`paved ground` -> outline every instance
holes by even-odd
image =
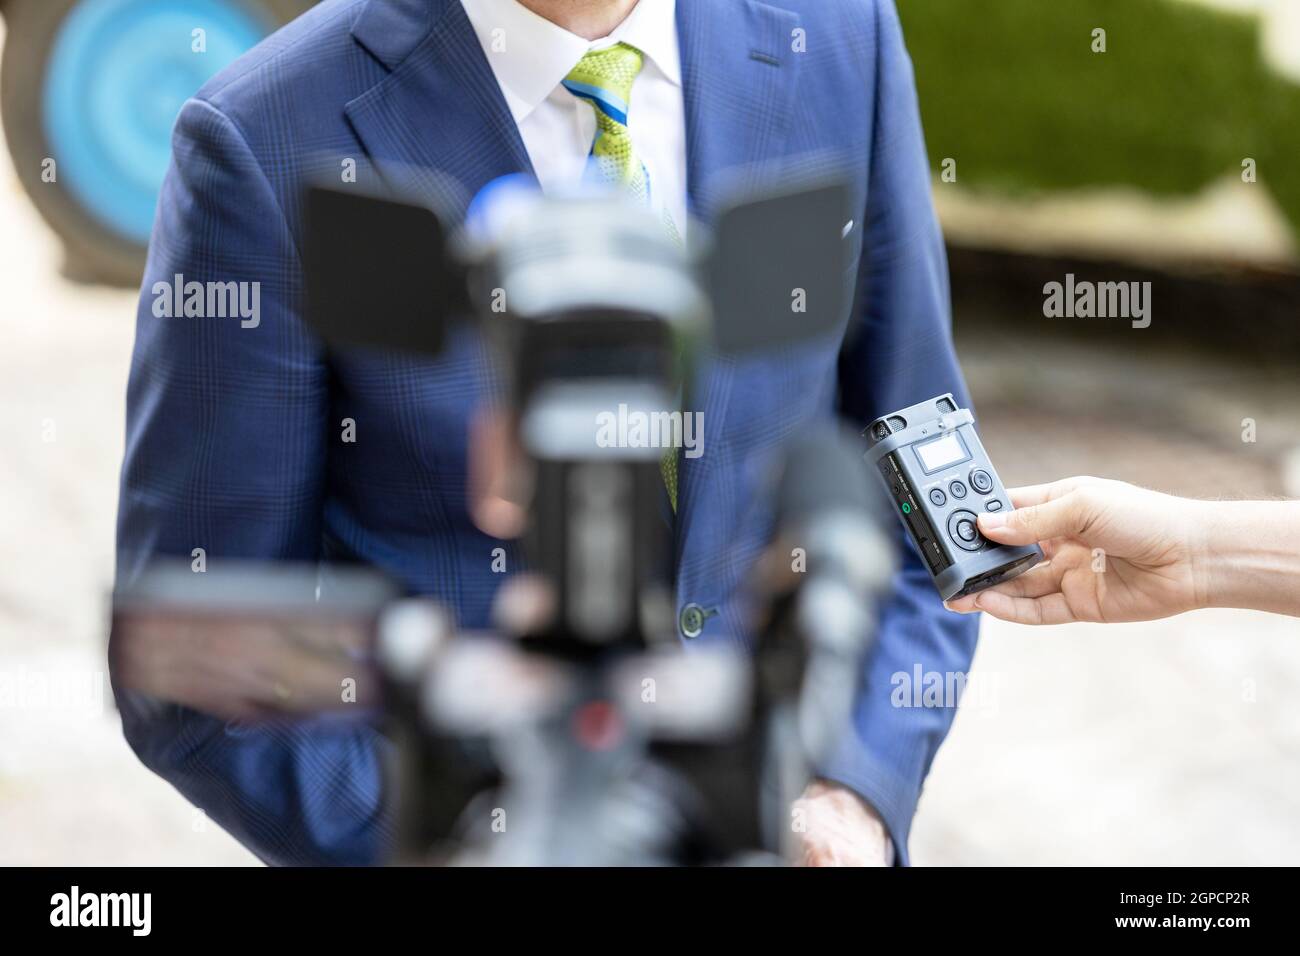
[[[915,828],[914,857],[923,864],[1184,863],[1295,864],[1300,852],[1300,622],[1257,613],[1205,612],[1154,625],[1033,630],[985,622],[971,690],[928,783]],[[71,285],[58,277],[58,249],[22,195],[6,158],[0,158],[0,547],[0,863],[248,865],[253,858],[140,765],[122,741],[103,675],[104,598],[110,581],[117,470],[122,450],[123,394],[132,333],[133,295]],[[1300,494],[1285,475],[1298,467],[1300,386],[1293,378],[1190,356],[1144,354],[1141,348],[1103,353],[1042,339],[1042,326],[974,335],[961,324],[963,358],[982,412],[985,437],[1008,482],[1027,482],[1078,472],[1108,473],[1187,493],[1244,495]],[[1240,442],[1241,418],[1258,420],[1259,443]],[[1029,396],[1044,400],[1032,417],[1023,413]],[[42,699],[41,684],[64,694],[60,700]]]
[[[0,318],[0,476],[0,863],[243,863],[253,859],[229,837],[193,814],[189,806],[166,784],[143,769],[126,746],[108,692],[104,658],[105,598],[111,579],[117,468],[122,454],[124,391],[132,338],[133,294],[76,286],[59,279],[57,245],[22,194],[5,153],[0,170]]]

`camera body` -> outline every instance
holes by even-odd
[[[980,512],[1012,509],[1011,501],[979,438],[970,409],[959,408],[951,392],[878,418],[863,433],[871,444],[865,458],[884,483],[887,492],[945,601],[974,593],[1014,577],[1043,560],[1043,552],[1036,546],[1003,546],[989,540],[979,533],[976,521]]]

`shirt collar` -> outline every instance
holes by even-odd
[[[625,42],[641,51],[662,73],[668,81],[677,86],[681,85],[680,53],[675,14],[676,0],[640,0],[626,19],[611,35],[608,39],[594,42],[589,46],[596,48],[618,42]]]
[[[625,21],[607,38],[589,42],[527,9],[516,0],[460,0],[498,82],[515,122],[519,123],[535,110],[557,87],[588,51],[624,41],[642,51],[671,83],[681,86],[681,70],[675,16],[676,0],[640,0]]]

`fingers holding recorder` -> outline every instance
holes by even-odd
[[[978,519],[979,530],[988,538],[1000,544],[1013,545],[1031,545],[1063,537],[1075,537],[1083,534],[1095,518],[1092,499],[1083,493],[1082,486],[1077,485],[1067,488],[1059,488],[1054,485],[1009,490],[1009,494],[1016,509],[1007,511],[981,514]]]
[[[1018,577],[995,587],[983,590],[946,603],[948,608],[959,613],[987,612],[993,616],[1010,622],[1035,625],[1068,623],[1076,619],[1061,589],[1064,568],[1046,562]]]
[[[1203,559],[1206,516],[1203,503],[1172,497],[1122,482],[1088,478],[1075,478],[1051,484],[1011,490],[1008,494],[1018,510],[978,516],[979,530],[992,542],[1012,546],[1040,544],[1049,562],[1016,579],[948,604],[952,610],[967,613],[981,609],[1008,621],[1032,624],[1064,623],[1076,620],[1113,622],[1151,620],[1205,605],[1207,588],[1197,568]]]
[[[1016,510],[980,514],[978,521],[980,531],[993,542],[1009,546],[1040,545],[1050,560],[1057,539],[1081,537],[1096,520],[1095,496],[1083,492],[1102,483],[1100,478],[1074,477],[1055,482],[1007,490]],[[1065,567],[1053,567],[1051,560],[1002,585],[947,602],[947,608],[960,613],[985,611],[998,618],[1016,623],[1033,624],[1065,623],[1075,619],[1060,589]]]

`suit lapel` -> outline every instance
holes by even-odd
[[[795,52],[799,15],[754,1],[677,0],[677,16],[686,117],[689,203],[694,218],[710,225],[724,202],[758,186],[783,155],[795,100],[798,66],[803,54]],[[676,551],[679,563],[705,481],[719,457],[717,449],[726,415],[735,370],[734,361],[719,356],[702,363],[704,371],[687,406],[704,414],[704,454],[680,461]]]
[[[729,192],[757,185],[762,166],[780,156],[789,130],[798,66],[802,55],[793,50],[800,21],[797,14],[751,0],[724,3],[719,0],[678,0],[677,15],[687,122],[689,194],[693,215],[708,223]]]
[[[425,201],[435,209],[453,215],[463,214],[473,196],[486,184],[509,173],[534,173],[517,127],[459,0],[371,0],[353,28],[354,38],[390,70],[379,83],[346,105],[347,117],[383,180],[391,187]]]

